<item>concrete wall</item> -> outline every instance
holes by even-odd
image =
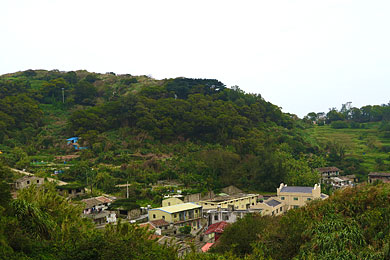
[[[184,202],[197,202],[203,200],[207,200],[212,199],[216,196],[215,195],[213,191],[210,191],[205,194],[199,193],[186,195],[184,198]]]

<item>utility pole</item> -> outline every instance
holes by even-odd
[[[129,196],[129,191],[128,186],[128,182],[127,180],[126,189],[126,197],[128,200]]]
[[[62,92],[63,102],[64,104],[64,88],[62,88]]]
[[[93,181],[91,180],[90,184],[91,182],[91,196],[93,196]],[[93,177],[93,169],[94,171],[93,167],[91,170],[92,170],[91,174],[92,172],[92,179]]]
[[[88,172],[86,170],[86,179],[87,185],[86,185],[88,188]]]

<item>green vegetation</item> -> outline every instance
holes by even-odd
[[[390,208],[388,202],[390,194],[390,184],[379,184],[375,186],[369,185],[361,185],[357,188],[348,188],[337,192],[326,201],[314,201],[305,207],[291,210],[280,217],[272,217],[249,216],[235,223],[226,229],[219,242],[214,249],[215,252],[225,252],[229,249],[236,257],[242,257],[247,254],[260,254],[263,258],[258,259],[388,259],[390,242],[389,230]]]
[[[162,246],[149,239],[150,233],[134,225],[119,222],[116,226],[109,225],[103,230],[97,230],[88,218],[80,219],[81,206],[69,203],[65,198],[58,195],[53,184],[48,183],[40,189],[32,186],[19,192],[17,199],[11,201],[9,193],[4,190],[2,180],[0,193],[0,259],[151,259],[177,259],[175,248]]]
[[[158,81],[145,76],[140,76],[90,73],[85,71],[68,72],[31,70],[2,76],[0,80],[5,90],[1,100],[17,98],[19,103],[36,104],[28,112],[33,114],[16,115],[15,125],[5,125],[7,138],[0,144],[4,151],[0,158],[7,165],[35,172],[42,176],[49,176],[57,170],[56,177],[63,181],[82,183],[92,190],[115,194],[122,198],[124,191],[115,185],[129,182],[133,184],[136,201],[148,200],[158,204],[162,196],[149,189],[159,181],[175,181],[183,185],[182,190],[200,192],[220,189],[225,186],[233,184],[252,191],[271,192],[283,181],[292,185],[313,185],[319,179],[313,168],[325,165],[325,161],[315,154],[318,150],[302,130],[308,125],[292,115],[282,113],[280,108],[264,100],[260,95],[246,94],[236,86],[229,89],[216,79],[199,79],[177,78]],[[78,145],[89,149],[79,151],[66,144],[66,139],[72,136],[80,137]],[[67,164],[54,159],[55,155],[80,155]]]
[[[366,181],[368,172],[381,171],[390,171],[390,158],[387,150],[390,145],[390,140],[382,129],[386,123],[365,123],[363,128],[356,129],[352,128],[335,129],[331,126],[315,126],[306,130],[310,136],[314,139],[314,141],[323,147],[325,151],[324,155],[329,162],[343,170],[345,174],[357,174],[357,175],[361,181]]]
[[[119,199],[115,201],[110,205],[110,208],[115,209],[131,210],[136,209],[141,207],[133,200],[135,199]]]
[[[236,86],[230,88],[215,79],[193,79],[183,78],[156,80],[146,76],[140,76],[90,73],[86,71],[59,71],[29,70],[0,76],[0,255],[5,259],[176,259],[176,249],[160,246],[149,239],[150,233],[122,223],[100,231],[93,229],[89,220],[79,218],[80,207],[72,204],[56,194],[54,185],[46,184],[43,191],[32,187],[21,192],[16,200],[11,200],[8,183],[14,178],[6,166],[25,169],[43,177],[51,177],[71,183],[68,188],[87,187],[94,194],[107,193],[123,198],[127,192],[130,198],[119,200],[111,206],[129,209],[140,206],[159,205],[163,196],[180,190],[184,194],[213,191],[217,192],[224,186],[235,185],[246,191],[264,193],[274,192],[281,182],[291,185],[312,186],[320,180],[315,168],[327,166],[336,166],[343,170],[343,174],[355,174],[364,182],[369,171],[388,171],[390,164],[390,105],[351,108],[346,103],[340,111],[333,109],[326,113],[310,113],[302,120],[291,114],[282,113],[279,107],[266,101],[259,95],[246,93]],[[186,259],[335,259],[382,259],[389,256],[388,221],[390,217],[387,208],[388,185],[380,186],[366,186],[337,193],[326,202],[314,202],[308,207],[290,212],[279,218],[246,217],[227,229],[214,253],[200,255],[195,253],[188,255]],[[72,136],[80,137],[77,145],[88,149],[77,150],[65,140]],[[118,184],[129,183],[128,192]]]

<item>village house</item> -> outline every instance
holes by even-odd
[[[285,203],[280,198],[276,197],[271,197],[261,203],[259,203],[256,205],[250,208],[251,211],[260,213],[263,216],[269,215],[273,216],[277,216],[283,214],[286,210]]]
[[[165,233],[161,234],[161,227],[163,227],[168,223],[161,219],[161,222],[157,221],[155,221],[139,224],[138,226],[154,233],[149,235],[148,239],[158,241],[156,242],[162,245],[175,246],[177,247],[177,256],[182,257],[188,253],[192,251],[191,247],[184,241],[178,238],[170,236]],[[158,226],[159,228],[155,228]]]
[[[69,183],[71,184],[61,185],[60,185],[56,187],[59,194],[66,197],[73,198],[85,195],[86,194],[84,185],[76,183]]]
[[[374,181],[379,181],[385,183],[390,183],[390,173],[384,173],[372,172],[368,174],[368,182],[371,183],[376,182]]]
[[[210,243],[215,243],[223,233],[225,228],[225,227],[229,225],[229,223],[224,221],[220,221],[209,226],[205,232],[204,235],[204,241]]]
[[[325,183],[332,177],[338,177],[340,174],[340,169],[339,169],[336,167],[323,167],[321,168],[317,168],[316,170],[320,173],[321,177],[321,181],[322,179],[323,183]]]
[[[44,178],[33,176],[24,176],[21,178],[16,180],[14,184],[14,189],[18,190],[21,189],[28,187],[32,185],[40,186],[40,185],[44,184]]]
[[[279,188],[277,188],[277,198],[286,205],[283,207],[283,211],[286,211],[292,208],[298,208],[302,206],[306,205],[306,203],[312,200],[319,199],[325,199],[329,196],[321,193],[321,188],[320,184],[315,184],[314,187],[289,186],[281,183]]]
[[[108,206],[114,201],[111,199],[103,196],[99,196],[99,197],[90,198],[81,200],[85,205],[84,207],[83,216],[89,218],[91,218],[95,223],[96,224],[103,224],[112,222],[115,223],[116,221],[116,216],[115,212],[108,211]]]
[[[148,222],[155,230],[155,234],[158,235],[173,235],[177,233],[176,230],[178,229],[174,227],[174,225],[169,223],[163,219],[159,219],[157,220],[153,220]]]
[[[336,167],[326,167],[322,168],[318,168],[316,169],[321,175],[321,183],[331,185],[334,189],[338,189],[348,187],[350,187],[354,185],[354,183],[358,181],[355,175],[340,176],[340,172],[341,170]]]
[[[352,186],[353,185],[351,181],[342,177],[332,177],[331,179],[330,177],[330,182],[329,182],[332,186],[333,188],[338,189]]]
[[[148,214],[149,223],[156,220],[163,220],[170,224],[173,224],[178,231],[180,227],[187,226],[191,226],[191,230],[198,230],[201,226],[200,221],[202,217],[202,206],[198,205],[194,203],[185,203],[169,206],[152,209],[149,209]]]
[[[130,199],[118,199],[110,205],[109,209],[115,211],[118,217],[125,218],[129,220],[135,220],[141,217],[142,212],[141,208],[137,203]]]
[[[234,223],[235,222],[239,219],[243,218],[246,214],[251,213],[248,209],[242,210],[235,210],[234,206],[232,205],[226,209],[219,208],[215,209],[213,209],[203,210],[203,214],[207,220],[209,225],[223,221],[230,223]]]

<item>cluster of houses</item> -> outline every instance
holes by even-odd
[[[156,208],[146,207],[140,207],[136,204],[125,199],[120,200],[107,195],[80,200],[84,208],[81,216],[92,219],[98,228],[108,223],[116,223],[118,218],[124,218],[132,223],[136,223],[141,227],[146,228],[152,232],[151,238],[162,244],[172,244],[179,245],[179,255],[183,255],[192,250],[185,241],[190,238],[198,250],[205,252],[216,243],[226,227],[247,215],[255,213],[264,216],[279,216],[291,209],[299,208],[314,200],[323,200],[329,197],[321,192],[321,184],[316,184],[312,187],[291,186],[281,183],[276,190],[276,196],[264,197],[258,194],[248,194],[233,186],[225,187],[219,195],[211,191],[205,194],[198,193],[184,196],[180,194],[165,196],[160,207]],[[330,185],[336,189],[352,186],[358,181],[354,175],[340,176],[340,170],[335,167],[316,168],[321,176],[321,183]],[[87,195],[84,187],[71,184],[56,186],[59,193],[70,198],[75,198]],[[14,189],[21,189],[33,185],[42,185],[46,179],[34,176],[25,176],[14,183]],[[369,173],[369,183],[377,181],[390,182],[390,173]]]
[[[329,197],[321,192],[321,187],[319,183],[311,187],[305,187],[289,186],[282,183],[277,190],[277,195],[264,200],[263,196],[256,194],[247,194],[236,188],[231,186],[223,190],[224,192],[217,195],[211,194],[207,194],[208,199],[203,199],[201,194],[195,195],[191,195],[193,200],[199,199],[200,200],[189,202],[185,202],[189,198],[184,196],[174,196],[166,198],[162,201],[162,207],[151,209],[148,210],[148,221],[155,231],[155,235],[180,238],[184,232],[189,232],[195,239],[196,244],[198,248],[205,252],[215,243],[223,232],[225,227],[243,217],[247,214],[257,213],[263,216],[278,216],[291,209],[300,207],[313,200],[317,199],[322,200]],[[186,225],[189,229],[183,229]]]
[[[320,173],[321,177],[321,183],[331,185],[333,189],[339,189],[347,187],[353,187],[358,181],[355,175],[351,175],[341,176],[340,175],[341,170],[336,167],[325,167],[321,168],[317,168],[316,170]]]

